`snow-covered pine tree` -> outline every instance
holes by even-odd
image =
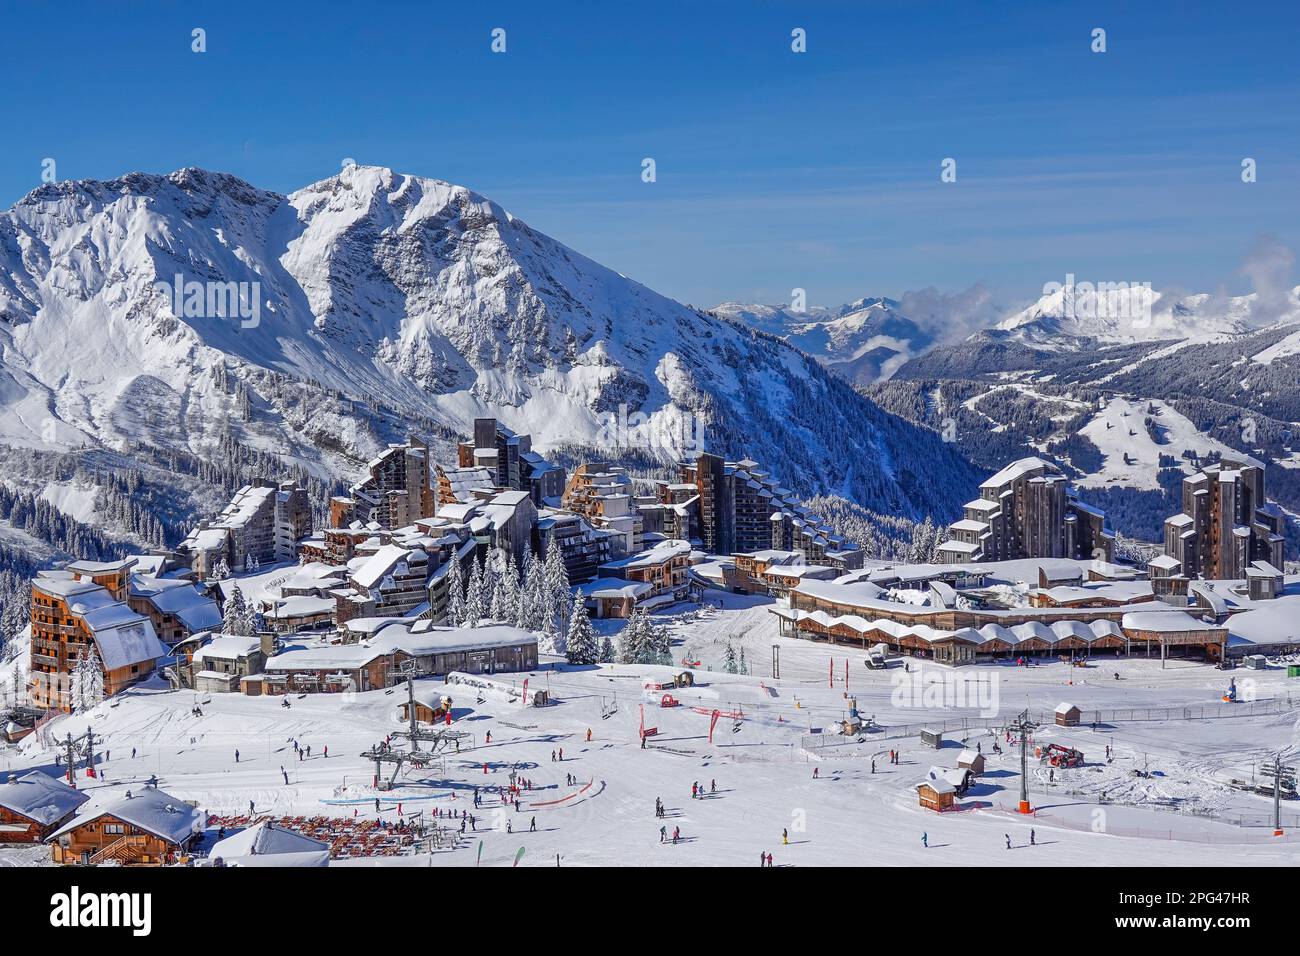
[[[723,665],[724,672],[730,674],[736,674],[738,669],[737,658],[735,650],[732,644],[728,643],[724,652]]]
[[[619,663],[628,664],[645,663],[644,657],[647,643],[647,623],[644,610],[636,608],[632,613],[626,625],[620,635],[619,650]]]
[[[447,573],[447,586],[448,600],[445,620],[447,624],[453,627],[461,627],[465,613],[465,606],[464,583],[460,558],[457,550],[453,550]]]
[[[615,663],[617,658],[617,652],[614,643],[607,634],[601,641],[599,653],[599,663]]]
[[[569,578],[558,543],[558,537],[552,536],[546,555],[544,572],[547,612],[554,620],[554,629],[557,634],[563,636],[567,635],[572,601]]]
[[[89,655],[85,658],[81,692],[83,709],[87,710],[92,709],[104,700],[104,676],[102,663],[98,654],[96,645],[92,642],[90,648]]]
[[[499,614],[494,612],[494,616],[504,623],[514,624],[518,618],[520,599],[520,584],[518,567],[511,554],[503,550],[501,554],[498,591],[500,610]]]
[[[577,665],[588,665],[597,663],[600,653],[596,635],[586,610],[582,594],[578,592],[574,596],[573,604],[569,618],[566,655],[569,663]]]
[[[517,619],[517,626],[527,630],[541,630],[542,618],[544,604],[542,595],[543,579],[543,566],[534,553],[530,550],[525,552],[523,576]]]
[[[482,603],[483,591],[482,585],[483,575],[482,562],[476,555],[471,569],[466,590],[465,608],[461,626],[470,627],[476,627],[484,616],[485,610]]]
[[[489,553],[483,564],[482,576],[480,584],[480,604],[483,610],[483,617],[490,620],[494,620],[493,608],[495,600],[495,595],[498,585],[498,578],[493,565],[493,555]]]
[[[84,651],[78,650],[69,675],[70,680],[69,693],[69,703],[74,713],[81,713],[83,709],[83,680],[85,672],[84,665]]]
[[[745,650],[742,645],[739,652],[738,670],[737,672],[742,675],[749,675],[749,670],[746,659]]]
[[[223,618],[222,633],[227,635],[246,636],[250,634],[248,612],[242,592],[238,585],[234,585],[223,607]]]

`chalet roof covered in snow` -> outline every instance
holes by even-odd
[[[14,773],[9,781],[0,786],[0,806],[14,813],[47,827],[58,822],[88,801],[88,796],[60,780],[38,771],[33,771],[20,776]]]
[[[260,640],[256,638],[245,637],[232,635],[226,635],[213,638],[210,642],[197,649],[194,653],[192,659],[196,664],[209,660],[236,660],[260,649]]]
[[[641,552],[616,560],[601,564],[601,570],[625,571],[629,569],[649,567],[665,563],[677,557],[689,557],[692,549],[688,541],[680,539],[665,539]]]
[[[147,599],[160,613],[174,615],[190,633],[220,627],[222,619],[220,610],[215,602],[193,583],[179,579],[138,575],[131,578],[131,596]]]
[[[51,836],[56,837],[105,816],[111,816],[161,838],[174,845],[181,844],[202,829],[204,814],[177,797],[152,787],[133,787],[123,792],[115,791],[101,799],[93,799],[79,809],[74,817]]]
[[[106,670],[113,670],[154,661],[167,655],[167,650],[157,638],[151,620],[137,614],[134,620],[124,620],[102,628],[94,628],[94,638],[101,659]]]

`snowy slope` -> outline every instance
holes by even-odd
[[[563,444],[594,445],[607,456],[621,449],[600,446],[609,414],[642,412],[652,424],[641,432],[661,458],[677,452],[669,422],[696,415],[711,450],[766,461],[796,490],[846,492],[869,506],[911,513],[959,504],[946,479],[910,472],[909,461],[939,461],[964,481],[964,463],[931,433],[892,418],[826,374],[815,361],[771,337],[672,301],[539,233],[489,200],[463,187],[372,167],[352,167],[285,197],[224,174],[188,169],[165,176],[134,174],[109,182],[70,182],[42,186],[0,217],[0,404],[4,405],[0,442],[36,448],[149,445],[207,454],[227,428],[253,447],[281,451],[321,474],[345,476],[408,423],[464,433],[475,416],[495,415],[545,449]],[[155,283],[237,282],[256,292],[258,324],[181,308]]]

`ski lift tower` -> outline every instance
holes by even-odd
[[[1028,814],[1032,812],[1028,791],[1028,738],[1030,733],[1037,728],[1037,724],[1031,721],[1028,709],[1022,712],[1008,725],[1008,729],[1015,731],[1019,735],[1020,749],[1021,779],[1021,791],[1018,811],[1023,814]]]
[[[1293,779],[1296,771],[1294,765],[1286,765],[1282,763],[1282,755],[1280,751],[1275,758],[1261,766],[1261,771],[1274,777],[1274,836],[1282,836],[1283,832],[1280,822],[1280,803],[1281,781],[1284,775]]]

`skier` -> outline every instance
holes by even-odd
[[[507,820],[507,824],[506,829],[508,834],[512,834],[512,825],[510,820]]]
[[[694,800],[697,796],[697,784],[693,782],[691,789],[691,798]]]
[[[551,762],[556,762],[556,752],[553,750],[551,753]]]
[[[766,866],[766,851],[760,851],[760,867]]]
[[[1006,847],[1009,851],[1012,847],[1011,842],[1009,834],[1004,834],[1006,842]]]
[[[282,773],[284,776],[284,784],[287,786],[289,783],[288,779],[287,772],[282,769]]]
[[[1030,845],[1032,846],[1036,845],[1036,836],[1035,831],[1032,827],[1029,834],[1030,838]]]
[[[486,736],[486,743],[489,744],[491,743],[491,731],[487,731]]]
[[[132,759],[135,759],[137,752],[135,747],[133,747],[131,757],[132,755]]]
[[[661,826],[660,833],[660,841],[662,845],[666,840],[666,832],[667,834],[666,826]]]
[[[673,843],[675,846],[678,842],[680,837],[680,827],[678,826],[674,828],[673,835]]]
[[[716,779],[711,779],[710,793],[716,793]]]
[[[586,732],[586,741],[589,742],[592,740],[592,731],[589,727]]]
[[[237,748],[234,753],[235,762],[238,763],[240,762],[240,753]]]
[[[376,813],[381,812],[380,806],[380,802],[379,798],[375,798],[375,809]]]
[[[870,770],[871,774],[876,774],[876,765],[874,757],[871,762],[871,766]]]
[[[923,831],[922,839],[923,847],[928,849],[928,833]]]
[[[770,868],[773,866],[773,857],[770,851],[767,855],[767,864]]]
[[[328,758],[328,746],[326,745],[323,749],[323,756],[324,758]]]
[[[559,750],[559,762],[563,762],[564,758],[564,754],[562,746]]]
[[[536,832],[536,819],[534,815],[530,821],[530,832]]]
[[[813,779],[819,779],[819,767],[814,767],[813,774]]]
[[[788,840],[788,830],[783,827],[783,845],[788,845],[789,841]]]
[[[254,801],[250,800],[249,807],[249,812],[250,816],[254,814],[255,810],[254,809]]]

